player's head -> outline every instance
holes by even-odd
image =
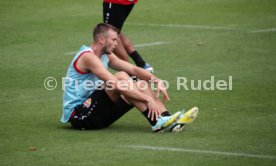
[[[97,24],[93,31],[93,37],[94,43],[99,43],[103,46],[102,51],[103,53],[108,54],[112,53],[115,48],[117,44],[117,38],[119,30],[113,26],[109,24],[104,23],[101,23]]]

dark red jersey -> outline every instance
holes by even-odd
[[[128,5],[133,4],[138,2],[138,0],[103,0],[104,2],[109,3],[114,3],[124,5]]]

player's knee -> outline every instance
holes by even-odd
[[[149,83],[143,80],[140,80],[136,82],[136,84],[137,88],[141,91],[149,90],[150,86]]]
[[[115,77],[119,80],[126,80],[130,78],[128,74],[126,72],[122,71],[118,72],[115,74]]]

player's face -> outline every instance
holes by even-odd
[[[102,48],[103,53],[107,54],[111,54],[114,50],[117,45],[117,37],[118,37],[117,33],[111,30],[107,32],[105,39],[105,43],[103,49]]]

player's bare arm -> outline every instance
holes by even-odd
[[[109,57],[110,63],[109,61],[109,66],[115,70],[120,71],[124,71],[128,73],[129,75],[133,75],[142,80],[148,81],[152,81],[156,83],[157,85],[157,89],[156,94],[157,92],[157,97],[159,97],[160,91],[163,95],[164,101],[168,101],[169,100],[169,96],[162,80],[157,77],[151,73],[143,69],[133,65],[118,58],[114,54],[110,54]]]
[[[130,98],[131,98],[144,102],[148,107],[152,117],[157,117],[160,115],[160,111],[150,96],[144,94],[138,90],[132,89],[134,90],[130,90],[130,88],[123,88],[120,86],[118,86],[119,80],[111,73],[107,70],[105,68],[101,62],[101,61],[98,56],[92,53],[85,53],[79,60],[77,64],[76,64],[79,69],[84,71],[85,72],[89,71],[105,82],[110,81],[109,83],[113,84],[111,86],[115,88],[118,92]]]

